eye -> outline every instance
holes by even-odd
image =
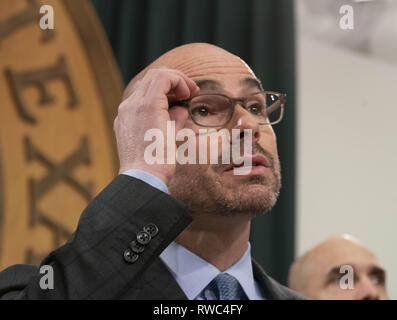
[[[381,275],[374,275],[372,276],[371,277],[371,281],[374,283],[372,284],[379,285],[384,285],[385,283],[385,277]]]
[[[259,115],[263,113],[262,112],[263,107],[259,104],[253,104],[249,106],[248,105],[247,110],[250,112],[255,115]]]
[[[201,105],[196,107],[191,111],[193,115],[197,115],[201,117],[204,117],[208,115],[209,114],[209,110],[208,110],[207,106],[203,105]]]
[[[340,274],[336,274],[334,275],[328,279],[328,285],[335,285],[339,286],[340,284],[341,278],[343,275],[344,274],[338,275]]]

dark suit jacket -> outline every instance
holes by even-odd
[[[41,276],[38,266],[24,265],[13,265],[0,273],[0,298],[6,299],[188,299],[159,257],[160,253],[184,230],[191,221],[191,217],[187,211],[185,205],[168,195],[137,179],[124,175],[119,175],[87,207],[80,218],[77,229],[67,243],[49,254],[41,265],[52,265],[54,272],[54,289],[42,290],[39,285]],[[253,263],[254,276],[262,287],[267,299],[300,299],[300,295],[279,284],[268,276],[254,260]],[[124,258],[124,252],[139,231],[150,222],[156,224],[159,230],[135,262],[129,263]]]

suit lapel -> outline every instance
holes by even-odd
[[[271,300],[276,300],[285,299],[285,295],[282,290],[280,285],[272,279],[271,279],[257,262],[253,259],[252,258],[253,272],[255,280],[259,283],[264,292],[266,299]]]

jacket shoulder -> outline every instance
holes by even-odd
[[[306,300],[309,299],[300,294],[286,287],[275,280],[267,274],[259,264],[253,258],[252,261],[254,276],[261,286],[264,292],[267,299],[272,300]]]
[[[0,274],[0,299],[12,299],[18,295],[27,285],[32,277],[39,274],[39,266],[18,264],[5,268]]]
[[[278,299],[283,300],[308,300],[308,298],[302,295],[297,292],[292,290],[285,286],[279,283],[275,280],[272,278],[268,276],[269,278],[269,282],[273,288],[272,288],[274,292],[277,292],[278,298]]]

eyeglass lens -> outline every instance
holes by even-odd
[[[233,109],[232,101],[226,96],[211,94],[195,96],[189,103],[189,112],[196,123],[205,126],[221,126],[226,124],[231,118]],[[281,100],[276,94],[268,93],[257,93],[247,98],[245,102],[245,109],[249,112],[256,118],[260,124],[272,124],[278,122],[282,115],[281,104]]]

